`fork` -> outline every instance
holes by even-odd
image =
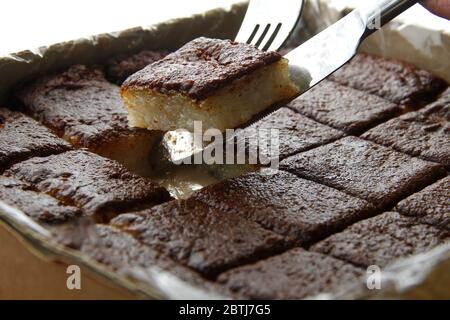
[[[304,5],[304,0],[282,0],[283,5],[280,5],[280,0],[251,0],[240,29],[235,39],[235,41],[253,45],[259,49],[265,51],[276,51],[282,46],[289,37],[300,18]],[[176,163],[183,159],[188,158],[192,155],[202,151],[203,146],[195,146],[192,133],[188,132],[168,132],[164,136],[159,148],[159,152],[163,154],[162,158],[166,159],[171,163]]]
[[[281,47],[291,34],[301,15],[304,5],[304,0],[251,0],[244,19],[239,31],[235,39],[235,41],[253,45],[259,49],[265,51],[275,51],[281,48]]]

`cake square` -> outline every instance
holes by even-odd
[[[306,251],[297,247],[278,256],[271,257],[253,264],[230,270],[220,275],[218,281],[242,298],[259,300],[290,299],[302,299],[325,293],[336,293],[348,286],[357,283],[362,276],[364,271],[347,263],[318,253]]]
[[[388,212],[381,215],[356,223],[340,233],[333,235],[313,246],[311,250],[326,254],[351,263],[358,266],[367,267],[372,265],[376,265],[383,268],[400,258],[405,258],[412,255],[427,251],[450,240],[450,233],[427,225],[417,223],[414,219],[403,216],[396,212]]]
[[[11,165],[34,156],[43,156],[60,153],[71,149],[69,144],[52,133],[46,128],[42,126],[34,120],[19,112],[15,112],[4,108],[0,108],[0,173]]]
[[[136,72],[142,69],[148,65],[165,57],[169,52],[165,50],[143,50],[143,51],[127,56],[122,56],[114,58],[109,60],[106,66],[106,74],[109,80],[119,85],[120,85],[130,76]]]
[[[221,210],[238,215],[248,220],[256,222],[265,228],[294,239],[300,245],[308,245],[344,228],[354,222],[365,218],[373,214],[374,207],[367,202],[326,186],[302,179],[290,173],[280,171],[275,174],[269,175],[258,173],[250,173],[206,187],[194,193],[193,198],[201,201],[214,210]]]
[[[450,88],[437,101],[419,111],[408,113],[398,118],[393,119],[385,123],[380,125],[365,133],[362,137],[380,144],[408,154],[432,161],[440,163],[450,169]]]
[[[106,220],[112,215],[158,204],[171,199],[167,191],[156,183],[144,178],[137,176],[115,161],[104,158],[84,150],[67,151],[62,154],[41,158],[33,158],[15,165],[5,172],[5,175],[13,177],[26,182],[36,189],[49,194],[63,202],[81,208],[87,215],[93,215],[101,221]]]
[[[416,218],[419,222],[437,227],[446,229],[450,231],[450,178],[448,176],[432,185],[427,187],[421,191],[412,195],[399,203],[395,209],[403,215]]]
[[[439,165],[416,158],[413,158],[385,147],[354,137],[347,137],[333,143],[296,155],[285,160],[280,163],[280,168],[306,178],[332,187],[357,197],[365,199],[382,208],[386,208],[393,205],[398,201],[433,182],[441,176],[445,175],[445,170]]]
[[[189,42],[181,48],[129,77],[121,86],[121,94],[129,113],[130,125],[135,127],[166,131],[181,129],[193,131],[194,121],[201,121],[204,129],[214,128],[223,131],[237,127],[249,121],[252,117],[274,104],[295,97],[298,93],[298,88],[289,80],[288,61],[276,52],[263,52],[253,46],[228,40],[211,39],[202,37]]]
[[[134,274],[141,277],[148,271],[166,272],[185,283],[215,294],[219,299],[219,294],[229,294],[226,290],[212,282],[208,281],[199,274],[194,271],[179,264],[157,251],[133,238],[133,236],[114,227],[108,225],[96,224],[85,224],[81,229],[74,224],[66,224],[53,229],[58,242],[80,251],[88,257],[121,275],[128,276]],[[149,278],[149,281],[154,281],[154,279]]]
[[[75,207],[66,205],[60,201],[44,193],[33,190],[30,185],[16,179],[0,176],[0,200],[5,203],[13,207],[18,209],[38,222],[51,223],[55,223],[64,222],[81,215],[81,211]]]
[[[399,61],[381,58],[362,53],[359,53],[356,57],[331,76],[330,79],[339,83],[359,90],[368,92],[377,95],[397,104],[405,104],[412,107],[418,107],[425,101],[431,99],[448,85],[444,81],[427,71],[417,69],[411,65]]]
[[[135,238],[158,251],[187,266],[192,268],[209,277],[213,277],[220,272],[233,267],[256,260],[281,251],[290,242],[282,237],[262,228],[257,224],[243,219],[231,213],[213,209],[199,201],[189,199],[187,200],[173,201],[138,213],[122,214],[111,221],[112,225],[132,234]]]
[[[382,122],[395,116],[401,112],[400,106],[374,95],[356,90],[352,88],[343,86],[331,81],[325,80],[287,105],[300,113],[317,121],[343,131],[349,134],[358,134]]]
[[[336,140],[344,136],[343,132],[317,122],[291,110],[284,107],[244,129],[237,134],[240,139],[246,138],[248,142],[256,141],[260,141],[261,137],[265,137],[270,141],[271,130],[276,130],[279,138],[279,158],[283,159],[296,153],[308,150],[313,148]],[[264,150],[269,156],[268,150]],[[262,146],[260,143],[258,147]]]
[[[128,127],[127,113],[119,94],[119,87],[108,82],[100,69],[80,65],[76,65],[61,73],[43,77],[35,81],[18,91],[17,95],[27,113],[51,129],[69,142],[76,148],[86,148],[95,153],[120,162],[131,170],[146,175],[150,169],[149,157],[153,146],[160,140],[162,133]]]

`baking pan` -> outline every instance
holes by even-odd
[[[127,274],[116,274],[78,252],[57,244],[47,231],[22,212],[0,201],[0,298],[42,298],[93,299],[97,298],[188,299],[218,299],[223,297],[194,287],[159,269],[132,270]],[[5,103],[9,91],[13,86],[28,79],[78,63],[90,64],[103,62],[110,57],[137,52],[144,49],[175,49],[190,40],[200,36],[223,38],[234,38],[245,13],[247,3],[243,2],[234,5],[229,9],[219,9],[146,27],[138,27],[118,32],[103,34],[12,54],[0,58],[0,103]],[[450,242],[428,252],[399,261],[384,270],[382,290],[367,290],[364,279],[336,294],[320,295],[314,298],[327,299],[416,298],[450,298]],[[361,51],[406,61],[436,74],[450,81],[450,30],[425,23],[414,23],[408,15],[403,15],[366,40]],[[300,43],[343,16],[354,5],[355,1],[339,1],[309,0],[295,37],[288,42],[292,45]],[[83,290],[68,290],[66,286],[67,268],[70,264],[79,266],[83,275]]]

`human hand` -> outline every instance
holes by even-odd
[[[425,0],[423,1],[422,2],[423,6],[435,14],[447,19],[450,19],[450,0]]]

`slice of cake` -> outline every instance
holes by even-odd
[[[412,112],[391,120],[376,127],[364,134],[363,138],[408,154],[428,160],[440,163],[450,169],[450,88],[438,100],[424,108],[416,112]]]
[[[307,245],[315,242],[359,220],[364,219],[374,214],[374,208],[368,202],[351,196],[337,190],[311,181],[305,180],[286,172],[280,171],[275,174],[268,175],[257,172],[247,174],[206,187],[194,193],[193,198],[203,202],[210,208],[224,211],[238,215],[245,219],[253,221],[268,229],[280,234],[294,239],[298,245]]]
[[[76,65],[63,72],[43,77],[24,87],[17,94],[27,113],[68,141],[76,148],[87,148],[91,151],[111,159],[117,160],[133,171],[145,175],[150,171],[149,157],[153,146],[161,138],[161,133],[152,131],[132,128],[128,127],[127,113],[119,94],[119,87],[108,82],[105,78],[101,70],[81,65]]]
[[[428,225],[418,223],[415,219],[403,216],[396,212],[388,212],[373,218],[361,221],[351,226],[340,233],[335,234],[313,246],[311,250],[332,256],[338,259],[349,262],[355,265],[365,267],[376,265],[380,267],[384,267],[401,258],[405,258],[412,255],[427,251],[450,240],[450,232],[438,229]]]
[[[430,184],[441,176],[445,175],[445,171],[440,165],[409,156],[355,137],[347,137],[330,144],[288,158],[280,163],[280,168],[298,175],[307,179],[315,181],[343,191],[354,196],[362,198],[376,205],[385,209],[414,192]]]
[[[142,69],[148,65],[165,57],[169,52],[162,50],[145,50],[129,56],[122,56],[114,58],[108,61],[106,68],[106,74],[109,80],[120,85],[131,75],[136,72]]]
[[[218,281],[235,293],[241,298],[262,300],[267,299],[301,299],[319,294],[330,293],[335,293],[342,289],[347,285],[357,283],[363,274],[363,270],[342,261],[320,254],[306,251],[300,248],[296,248],[279,255],[258,262],[252,265],[245,266],[230,270],[220,275]]]
[[[380,96],[392,102],[399,104],[405,104],[411,107],[418,107],[425,101],[431,99],[437,94],[445,88],[447,84],[441,79],[434,76],[428,71],[417,69],[411,65],[399,61],[382,58],[360,53],[355,58],[332,75],[330,79],[344,85]]]
[[[349,134],[358,134],[401,113],[401,107],[384,99],[377,96],[335,83],[331,81],[325,80],[298,98],[291,102],[288,106],[300,113],[319,122],[343,131]]]
[[[28,184],[19,180],[12,178],[0,176],[0,200],[13,207],[18,209],[32,218],[40,222],[49,223],[57,223],[66,221],[81,215],[81,210],[75,207],[67,205],[60,201],[44,193],[36,191]]]
[[[6,175],[29,183],[33,188],[51,195],[66,204],[81,208],[87,215],[93,215],[100,221],[108,220],[108,218],[122,212],[127,212],[156,205],[171,199],[167,191],[157,183],[141,177],[134,174],[115,161],[104,158],[84,150],[76,150],[57,155],[43,158],[33,158],[15,165],[5,172]]]
[[[119,274],[127,276],[130,275],[138,276],[140,281],[148,281],[153,285],[163,289],[171,284],[176,283],[178,287],[185,288],[189,291],[189,294],[194,294],[191,289],[203,289],[205,294],[213,295],[218,298],[222,298],[230,295],[223,287],[205,279],[198,273],[182,265],[177,263],[161,253],[133,238],[133,236],[114,227],[101,224],[86,224],[81,227],[74,224],[68,224],[52,229],[58,242],[71,248],[79,250],[85,255]],[[153,276],[156,274],[164,278],[166,285],[154,281]],[[167,278],[168,273],[170,274],[170,278]],[[183,284],[191,286],[184,287]]]
[[[395,209],[403,215],[417,219],[420,223],[427,224],[450,231],[450,177],[448,176],[417,193],[414,194],[400,202]]]
[[[177,51],[158,61],[129,77],[122,86],[121,93],[129,112],[130,126],[167,131],[183,128],[193,130],[193,121],[202,121],[203,129],[214,128],[221,130],[237,127],[247,122],[254,116],[275,103],[293,98],[298,94],[298,90],[288,77],[288,61],[275,52],[263,52],[250,45],[224,40],[199,38],[188,43]]]
[[[60,153],[70,149],[70,145],[62,139],[59,138],[46,128],[30,118],[19,112],[15,112],[4,108],[0,108],[0,172],[7,169],[11,165],[35,156],[43,156]]]
[[[201,202],[194,199],[172,201],[141,212],[120,215],[111,221],[112,225],[132,234],[136,239],[162,253],[178,262],[196,270],[208,277],[213,277],[224,270],[260,259],[284,250],[290,241],[270,231],[263,229],[255,223],[223,210],[216,210]]]

